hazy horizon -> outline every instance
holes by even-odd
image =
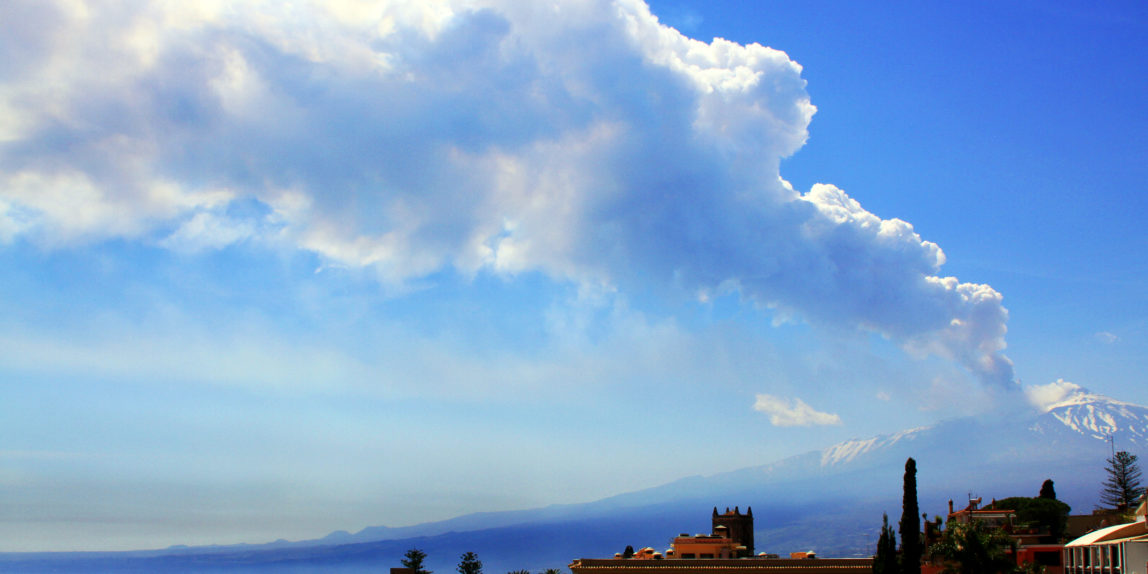
[[[1146,405],[1148,237],[1140,227],[1148,196],[1134,187],[1148,178],[1146,5],[1134,2],[860,6],[823,2],[513,0],[226,2],[17,0],[0,6],[0,363],[1,552],[129,549],[319,538],[333,531],[414,524],[472,513],[590,501],[671,481],[757,465],[838,443],[998,409],[1022,409],[1071,383],[1120,400]]]

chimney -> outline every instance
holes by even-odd
[[[951,516],[954,512],[953,501],[951,498],[948,502],[949,513]]]

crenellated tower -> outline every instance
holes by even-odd
[[[754,557],[754,537],[752,508],[748,506],[746,514],[741,514],[737,506],[732,511],[727,507],[724,513],[719,513],[717,507],[713,508],[712,521],[713,531],[716,535],[719,526],[723,526],[729,537],[739,545],[745,547],[744,551],[739,552],[739,557]]]

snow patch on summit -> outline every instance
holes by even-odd
[[[1055,408],[1049,413],[1066,426],[1074,431],[1100,439],[1105,439],[1108,435],[1127,434],[1132,442],[1141,443],[1148,437],[1148,413],[1143,407],[1115,401],[1109,401],[1105,403],[1094,404],[1070,404]]]
[[[874,437],[866,439],[849,440],[824,449],[821,454],[821,466],[825,467],[848,463],[854,460],[860,455],[888,447],[906,438],[910,438],[932,427],[924,426],[897,432],[893,434]]]
[[[1093,393],[1078,385],[1062,379],[1046,385],[1026,387],[1025,392],[1030,402],[1044,413],[1051,416],[1068,428],[1080,434],[1102,440],[1111,435],[1119,435],[1136,444],[1148,444],[1148,408],[1138,405],[1120,401],[1101,395]]]

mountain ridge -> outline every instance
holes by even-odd
[[[1082,514],[1091,511],[1103,480],[1104,461],[1113,448],[1107,441],[1142,449],[1148,442],[1148,408],[1095,394],[1071,383],[1060,381],[1026,394],[1033,408],[991,412],[867,438],[849,440],[764,464],[706,476],[689,476],[660,485],[579,504],[561,504],[526,510],[476,513],[436,522],[401,527],[371,526],[357,532],[335,531],[322,538],[294,542],[166,549],[102,562],[104,572],[146,571],[143,561],[198,571],[240,567],[242,572],[272,571],[288,563],[293,571],[376,572],[380,564],[397,565],[405,549],[418,546],[429,553],[428,567],[451,572],[453,559],[463,551],[477,551],[490,572],[559,567],[575,558],[612,556],[626,545],[664,547],[677,532],[708,532],[711,507],[754,507],[757,550],[780,553],[812,549],[824,556],[862,556],[871,554],[880,526],[880,513],[899,516],[903,465],[910,455],[918,461],[918,496],[923,513],[947,512],[948,500],[976,497],[1036,496],[1043,479],[1054,478],[1058,497]],[[20,561],[0,554],[0,571]],[[41,563],[51,565],[53,558],[41,556]]]
[[[1089,461],[1091,471],[1073,473],[1085,479],[1060,478],[1062,492],[1074,498],[1079,511],[1086,512],[1092,508],[1081,501],[1098,492],[1107,449],[1088,448],[1096,444],[1071,440],[1102,441],[1112,437],[1120,444],[1131,444],[1142,449],[1148,442],[1148,407],[1093,393],[1075,384],[1059,381],[1050,385],[1057,394],[1043,399],[1031,397],[1036,414],[1028,421],[993,420],[993,414],[960,418],[862,439],[849,439],[819,450],[809,451],[764,464],[706,476],[690,476],[649,488],[616,495],[588,503],[560,505],[519,511],[471,514],[440,522],[397,528],[369,527],[351,535],[352,539],[362,540],[362,536],[384,534],[389,539],[415,532],[425,535],[448,532],[440,529],[448,525],[453,529],[494,519],[494,525],[510,525],[503,517],[535,523],[563,519],[571,511],[580,516],[587,517],[620,509],[662,504],[674,499],[702,498],[707,486],[722,485],[736,492],[748,480],[767,479],[782,485],[816,475],[849,473],[851,465],[870,466],[897,462],[893,474],[900,475],[903,450],[924,450],[923,459],[938,459],[940,468],[949,471],[984,468],[983,462],[998,462],[1023,450],[1015,443],[993,453],[985,453],[980,465],[953,459],[946,465],[937,452],[952,452],[952,444],[943,444],[945,435],[960,434],[971,427],[978,427],[982,434],[1019,436],[1022,430],[1031,430],[1040,438],[1023,445],[1040,462],[1064,460],[1075,454],[1068,462]],[[1073,454],[1063,449],[1068,441],[1075,443]],[[984,487],[969,485],[975,489],[993,488],[992,480],[987,480]],[[988,442],[985,436],[972,437],[971,442]],[[1051,436],[1054,441],[1051,445],[1040,445]],[[1032,476],[1038,487],[1044,477]],[[909,442],[918,449],[903,449]],[[1065,465],[1048,465],[1054,471]],[[872,481],[861,481],[861,487]]]
[[[909,443],[935,446],[942,440],[936,435],[957,434],[970,425],[991,429],[1003,423],[991,419],[984,415],[944,420],[937,423],[860,439],[849,439],[824,448],[794,455],[764,464],[708,475],[690,475],[664,484],[611,496],[585,503],[558,504],[529,509],[472,513],[444,520],[400,527],[368,526],[356,532],[336,531],[317,539],[293,542],[287,544],[348,543],[380,541],[511,526],[518,523],[536,524],[580,518],[603,516],[623,509],[663,504],[676,498],[690,499],[682,493],[694,492],[701,498],[708,485],[736,485],[756,479],[767,478],[782,484],[808,479],[810,474],[819,475],[851,471],[850,465],[896,464],[893,469],[899,477],[904,459],[891,453]],[[1051,434],[1062,440],[1074,434],[1087,439],[1104,440],[1112,436],[1141,447],[1148,443],[1148,407],[1122,401],[1091,392],[1075,384],[1057,381],[1054,397],[1033,401],[1036,415],[1026,427],[1046,438]],[[1061,441],[1056,441],[1054,454],[1063,455]],[[926,449],[925,459],[936,456],[935,449]],[[1003,424],[1015,434],[1019,425]]]

